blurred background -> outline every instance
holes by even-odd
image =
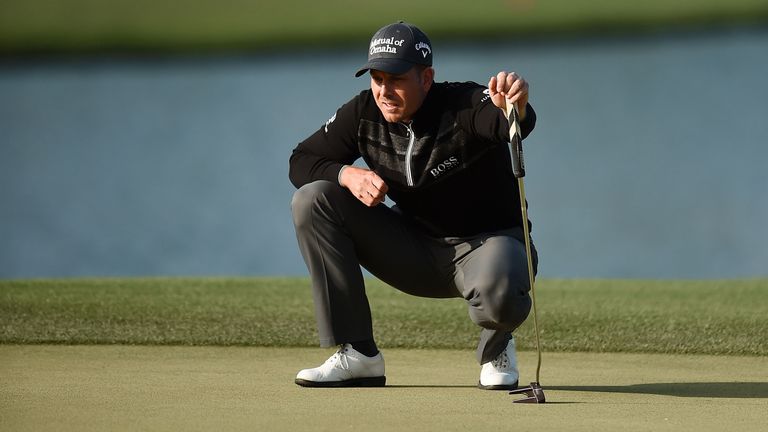
[[[418,25],[432,38],[437,81],[486,81],[499,70],[514,70],[527,78],[540,122],[526,142],[526,186],[542,278],[734,278],[768,276],[768,107],[768,0],[648,0],[641,2],[542,0],[491,0],[478,2],[390,0],[387,4],[340,1],[294,1],[0,0],[0,279],[86,276],[307,275],[293,233],[289,205],[294,188],[287,179],[288,156],[297,143],[323,125],[339,106],[368,86],[368,79],[352,76],[366,58],[369,38],[379,27],[401,19]]]

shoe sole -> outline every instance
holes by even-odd
[[[518,387],[518,382],[512,383],[514,384],[502,385],[484,385],[479,382],[478,383],[478,387],[479,389],[488,390],[516,390]]]
[[[295,384],[304,387],[340,388],[343,387],[384,387],[386,382],[386,376],[381,376],[379,377],[370,377],[353,379],[341,381],[328,381],[324,382],[316,381],[311,381],[300,379],[295,379]]]

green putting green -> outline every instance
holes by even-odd
[[[729,430],[750,431],[764,430],[768,420],[768,364],[763,357],[649,354],[591,353],[545,353],[541,379],[548,402],[543,405],[512,404],[515,397],[504,392],[484,391],[474,388],[479,372],[471,350],[385,349],[388,383],[384,389],[307,389],[292,384],[297,370],[321,363],[332,351],[314,348],[114,346],[0,345],[0,421],[3,430],[28,431],[180,430],[316,431],[331,430],[419,430],[544,430],[597,431],[633,430],[674,431]],[[525,384],[534,377],[535,352],[520,353],[521,382]]]

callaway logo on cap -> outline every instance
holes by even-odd
[[[432,53],[431,44],[427,36],[415,26],[400,21],[386,26],[377,31],[372,38],[369,46],[368,61],[354,76],[359,77],[370,69],[380,70],[389,73],[398,75],[407,72],[415,65],[432,66]]]

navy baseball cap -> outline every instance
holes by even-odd
[[[379,70],[389,73],[398,75],[407,72],[415,65],[432,66],[432,52],[431,43],[426,35],[418,28],[410,24],[401,21],[386,26],[380,29],[375,33],[370,42],[367,62],[354,76],[359,77],[371,69]]]

